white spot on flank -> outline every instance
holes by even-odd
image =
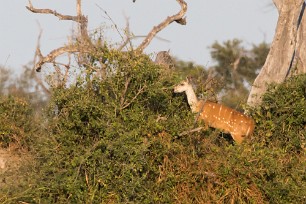
[[[249,127],[247,131],[246,135],[249,135],[250,127]]]

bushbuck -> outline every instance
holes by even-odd
[[[198,114],[197,117],[198,120],[204,120],[205,124],[211,127],[219,129],[226,133],[230,133],[235,142],[239,144],[244,140],[246,136],[248,136],[252,134],[254,130],[255,124],[253,119],[235,110],[224,105],[209,101],[199,100],[196,95],[191,84],[190,84],[188,79],[187,79],[176,86],[175,85],[174,92],[179,93],[185,92],[187,96],[187,100],[192,112]]]

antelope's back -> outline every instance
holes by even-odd
[[[203,119],[209,126],[223,130],[232,134],[239,135],[249,135],[253,133],[255,124],[252,118],[249,117],[233,109],[220,104],[208,101],[204,102],[204,101],[200,103],[200,107],[198,107],[199,111],[201,111],[200,115],[200,119]]]

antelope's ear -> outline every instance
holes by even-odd
[[[190,81],[190,77],[187,76],[186,78],[186,82],[189,83]]]

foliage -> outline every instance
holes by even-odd
[[[127,52],[123,53],[111,50],[96,53],[92,58],[93,66],[96,58],[107,58],[104,79],[100,79],[90,66],[86,67],[76,83],[66,88],[62,87],[53,89],[47,112],[44,134],[33,133],[33,142],[28,143],[36,161],[31,170],[26,172],[27,184],[22,186],[23,190],[9,192],[10,198],[3,201],[7,203],[25,202],[30,203],[305,203],[305,95],[306,76],[302,76],[290,79],[282,85],[271,87],[263,99],[263,107],[250,111],[257,124],[255,134],[241,145],[234,145],[216,130],[209,129],[201,132],[193,132],[183,136],[179,134],[197,127],[202,124],[194,124],[194,118],[183,94],[173,94],[173,87],[182,77],[152,63],[148,57],[143,55],[139,56]]]
[[[305,153],[306,137],[306,94],[306,75],[300,75],[286,80],[285,82],[279,85],[271,84],[268,90],[263,97],[261,106],[253,111],[253,116],[257,123],[256,134],[258,138],[252,142],[254,143],[256,157],[261,158],[260,162],[256,164],[256,167],[265,171],[258,171],[257,182],[259,186],[271,203],[305,203],[306,189],[305,181],[306,169]],[[262,157],[258,156],[263,153]]]
[[[31,124],[35,121],[31,120],[33,111],[30,106],[27,100],[21,98],[10,96],[0,96],[0,143],[2,148],[7,147],[11,144],[18,144],[18,147],[26,147],[30,146],[27,144],[31,139],[31,133],[35,131],[35,127]]]
[[[108,77],[102,81],[95,78],[91,81],[86,81],[88,77],[81,77],[76,84],[66,89],[54,89],[48,113],[50,120],[48,131],[51,135],[41,140],[42,144],[37,147],[38,156],[41,160],[38,165],[40,178],[33,187],[29,202],[39,202],[50,203],[103,202],[107,203],[112,201],[121,202],[149,202],[161,199],[159,195],[154,194],[161,185],[156,183],[159,175],[159,168],[166,153],[176,151],[175,146],[170,146],[170,141],[193,122],[190,112],[182,96],[174,97],[172,89],[174,82],[170,73],[166,74],[162,69],[154,64],[145,56],[131,56],[113,51],[105,54],[108,60]],[[180,120],[184,118],[184,125],[178,125],[177,120]],[[164,136],[169,142],[164,143]]]
[[[197,65],[192,62],[186,62],[181,60],[175,59],[175,71],[183,78],[190,77],[195,78],[202,77],[206,77],[204,76],[209,74],[208,73],[204,66]]]
[[[272,84],[267,93],[263,97],[262,106],[256,111],[254,116],[258,124],[259,133],[264,136],[262,142],[268,146],[277,146],[288,152],[298,153],[305,150],[306,140],[306,79],[306,75],[302,75],[290,78],[280,85]]]
[[[13,72],[3,67],[0,67],[0,137],[1,147],[7,147],[11,144],[18,145],[19,149],[24,146],[29,147],[29,144],[24,144],[32,140],[30,135],[37,132],[39,126],[36,122],[35,114],[41,113],[41,108],[46,102],[45,96],[39,92],[38,85],[35,89],[36,84],[33,76],[32,69],[25,66],[24,72],[18,77],[13,77]],[[32,90],[35,90],[34,95]]]
[[[5,67],[0,67],[0,95],[3,96],[15,96],[13,97],[26,100],[29,104],[37,113],[41,112],[41,108],[46,105],[48,99],[48,95],[43,90],[41,85],[37,81],[37,77],[33,71],[32,67],[28,66],[24,66],[23,71],[19,76],[17,75],[9,69],[3,68]]]
[[[215,42],[211,47],[211,57],[215,60],[217,64],[211,68],[216,74],[217,79],[223,82],[223,86],[218,90],[222,97],[222,101],[228,105],[235,107],[240,103],[246,101],[250,86],[253,82],[259,71],[263,65],[265,61],[267,55],[269,51],[269,45],[264,42],[257,45],[253,45],[251,49],[247,49],[242,46],[242,41],[235,39],[226,41],[222,44]]]

